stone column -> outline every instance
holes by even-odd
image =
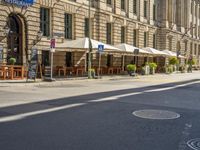
[[[191,1],[189,0],[184,0],[184,11],[185,9],[184,14],[184,26],[187,30],[190,26],[190,20],[191,12],[190,14],[191,10]]]
[[[198,34],[199,26],[199,4],[197,2],[196,9],[197,9],[196,12],[196,38],[199,39],[199,32]]]
[[[180,18],[181,18],[180,22],[181,26],[180,26],[181,28],[181,32],[184,33],[185,31],[184,25],[185,19],[185,11],[188,11],[184,9],[184,7],[186,4],[185,5],[184,0],[183,0],[178,1],[182,4],[180,5],[181,7],[181,11]]]
[[[173,1],[175,0],[169,0],[169,5],[168,10],[167,14],[168,12],[168,17],[169,25],[172,26],[170,25],[174,22],[173,19],[174,10],[173,7]]]
[[[148,19],[151,25],[153,25],[153,11],[154,1],[153,0],[149,0],[148,3]]]
[[[192,13],[192,22],[191,27],[192,29],[191,28],[192,32],[192,37],[196,36],[195,35],[195,30],[196,29],[192,28],[194,26],[195,22],[195,12],[196,6],[195,8],[196,5],[194,0],[192,2],[192,11],[191,9]]]

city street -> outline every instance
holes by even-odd
[[[51,83],[30,84],[20,83],[0,83],[0,150],[200,150],[200,144],[200,72],[165,75],[146,76],[119,78],[107,78],[96,80],[79,80],[59,81]]]

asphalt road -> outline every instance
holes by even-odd
[[[0,150],[194,150],[199,150],[200,144],[200,121],[200,79],[198,79],[199,73],[184,80],[181,80],[181,76],[160,77],[154,80],[156,84],[151,83],[153,79],[135,80],[128,79],[120,80],[112,80],[93,82],[84,82],[84,81],[72,83],[66,85],[50,86],[18,87],[0,87]],[[132,114],[134,111],[143,110],[150,110],[163,110],[177,113],[181,117],[174,119],[147,119],[138,117]],[[176,77],[180,77],[178,82],[167,83]],[[198,139],[191,144],[189,142],[193,139]],[[152,117],[149,113],[145,115]],[[159,115],[163,116],[162,111]]]

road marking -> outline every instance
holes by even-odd
[[[123,97],[131,96],[141,94],[144,92],[134,92],[136,93],[123,94],[121,95],[108,97],[95,100],[88,101],[91,102],[98,102],[109,101],[116,100]]]
[[[197,139],[191,139],[191,140],[187,142],[187,144],[191,149],[196,150],[200,150],[200,138],[195,138]]]
[[[178,150],[184,150],[188,149],[187,146],[188,137],[189,137],[191,129],[192,129],[192,124],[190,123],[186,123],[183,132],[182,130],[181,142],[180,140],[178,147],[179,145]]]
[[[1,117],[0,119],[0,123],[15,121],[17,120],[24,119],[24,118],[36,115],[48,113],[57,111],[67,109],[84,105],[88,104],[86,103],[76,103],[78,104],[63,105],[65,106],[56,107],[42,110],[20,114],[5,117]],[[88,101],[89,102],[97,102],[110,101],[117,100],[117,99],[129,96],[137,95],[142,94],[146,92],[152,92],[168,90],[173,89],[180,87],[181,87],[194,84],[195,83],[200,83],[200,81],[194,81],[196,82],[192,82],[180,85],[172,86],[174,87],[161,88],[150,90],[149,90],[138,92],[131,93],[118,95],[116,96],[112,96],[99,99]]]
[[[44,114],[52,112],[54,112],[67,109],[76,107],[81,106],[87,104],[85,103],[76,103],[78,104],[63,105],[65,106],[56,107],[42,110],[31,112],[20,114],[15,115],[11,116],[3,117],[0,118],[0,123],[9,122],[19,120],[32,116],[37,115]]]
[[[112,96],[108,97],[95,100],[88,101],[91,102],[99,102],[110,101],[119,100],[117,99],[129,96],[137,95],[145,93],[156,92],[169,90],[179,88],[177,87],[182,87],[194,84],[195,83],[200,83],[200,81],[196,81],[192,82],[183,84],[170,87],[160,88],[149,90],[138,92],[131,93],[118,95],[116,96]]]

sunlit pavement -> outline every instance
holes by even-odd
[[[5,150],[187,150],[198,149],[200,134],[199,128],[200,120],[200,72],[195,72],[191,74],[181,74],[144,76],[133,78],[128,77],[106,78],[99,80],[84,80],[60,81],[53,83],[32,84],[30,85],[15,83],[11,86],[7,83],[3,84],[0,88],[0,149]],[[142,112],[141,116],[135,116],[136,112]],[[155,112],[150,115],[149,112]],[[170,114],[174,115],[171,118]]]

